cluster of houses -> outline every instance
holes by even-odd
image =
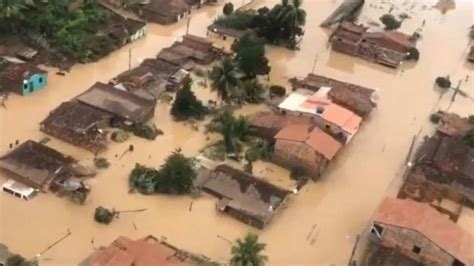
[[[46,119],[41,122],[41,130],[48,134],[77,146],[83,147],[96,153],[106,148],[107,144],[107,135],[106,128],[117,127],[127,130],[132,128],[136,125],[144,125],[153,118],[158,97],[163,91],[175,89],[189,74],[188,70],[192,69],[196,64],[209,63],[215,59],[216,51],[212,43],[206,39],[195,36],[186,35],[181,42],[174,43],[171,47],[163,49],[155,59],[146,59],[141,65],[120,74],[107,84],[98,82],[86,91],[69,101],[63,103],[51,112]],[[163,56],[163,51],[174,56]]]
[[[318,75],[310,74],[302,80],[294,80],[295,91],[284,99],[278,106],[278,111],[259,112],[249,117],[253,135],[266,140],[275,145],[271,160],[275,164],[302,174],[301,185],[309,178],[317,180],[329,163],[356,133],[362,121],[362,117],[368,116],[375,107],[375,90],[349,83]],[[196,184],[204,191],[218,198],[217,209],[245,223],[260,229],[267,225],[289,199],[298,189],[290,190],[281,188],[270,182],[254,176],[244,171],[233,168],[227,165],[219,165],[216,167],[208,166],[200,171]]]
[[[467,146],[461,138],[469,130],[474,128],[474,124],[456,114],[444,114],[440,121],[435,135],[426,137],[419,149],[396,198],[386,198],[375,215],[371,231],[371,239],[377,244],[393,250],[417,262],[429,265],[451,265],[455,266],[474,265],[474,231],[466,228],[457,223],[462,213],[474,210],[474,149]]]
[[[331,46],[334,51],[336,51],[354,56],[357,56],[389,67],[396,68],[400,66],[407,56],[410,49],[416,47],[416,38],[398,31],[389,31],[373,32],[369,31],[367,27],[350,22],[342,22],[341,24],[333,34],[331,38]]]
[[[148,0],[146,1],[140,1],[130,2],[125,4],[126,8],[134,13],[141,18],[149,22],[168,25],[177,22],[184,18],[188,17],[192,12],[194,10],[206,4],[216,4],[218,0]],[[124,5],[123,1],[115,0],[107,0],[107,2],[115,6],[122,7]]]
[[[292,171],[298,171],[315,180],[319,178],[329,163],[337,154],[356,134],[362,122],[363,118],[369,115],[375,106],[376,90],[371,89],[326,77],[313,74],[309,74],[304,80],[294,80],[294,91],[290,94],[279,104],[276,112],[262,112],[251,116],[250,121],[257,135],[275,144],[272,159],[275,163]]]
[[[163,51],[159,53],[156,59],[147,59],[139,66],[123,73],[115,78],[108,84],[97,82],[84,92],[70,100],[62,103],[47,116],[40,124],[41,131],[66,142],[89,150],[97,154],[107,147],[108,141],[106,129],[111,128],[121,128],[130,131],[134,126],[146,124],[153,118],[159,92],[176,88],[196,64],[210,63],[216,58],[218,50],[206,39],[195,36],[185,35],[182,41],[174,43],[171,47],[163,50],[174,56],[163,56]],[[81,203],[85,201],[90,189],[81,178],[95,175],[89,169],[78,164],[76,160],[57,151],[41,143],[29,140],[17,146],[7,154],[0,158],[0,167],[11,174],[11,179],[3,186],[3,190],[18,197],[29,200],[39,191],[51,191],[66,194]]]
[[[134,240],[121,236],[116,239],[107,247],[102,247],[95,251],[78,266],[97,266],[118,265],[122,266],[159,265],[178,265],[182,266],[203,265],[220,265],[213,262],[208,258],[202,255],[193,254],[175,247],[165,241],[156,238],[152,236],[148,236],[142,239]]]

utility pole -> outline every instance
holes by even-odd
[[[189,34],[189,30],[191,18],[191,15],[188,15],[187,23],[186,34],[187,36]]]
[[[129,67],[129,71],[131,68],[131,60],[132,54],[132,50],[130,47],[129,52],[129,61],[128,63]]]
[[[314,62],[311,73],[314,74],[315,69],[317,62],[318,56],[317,52],[314,60]]]
[[[455,91],[451,100],[451,102],[454,102],[455,100],[455,98],[457,94],[459,91],[460,86],[462,82],[462,78],[461,81],[460,79],[456,88],[454,88]]]

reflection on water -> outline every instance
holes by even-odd
[[[294,76],[304,76],[312,70],[316,58],[316,73],[378,89],[380,100],[377,108],[351,143],[339,154],[319,183],[308,184],[259,236],[268,244],[266,252],[272,265],[341,265],[347,263],[356,235],[363,230],[403,163],[413,135],[418,133],[427,134],[431,129],[427,121],[428,114],[436,109],[448,110],[465,115],[473,113],[473,99],[459,97],[451,104],[452,90],[443,94],[433,88],[433,80],[440,75],[449,75],[455,83],[470,73],[472,66],[464,63],[468,45],[467,28],[473,23],[471,1],[457,1],[456,8],[444,15],[433,7],[435,1],[390,1],[400,7],[393,12],[399,14],[406,8],[412,18],[403,22],[402,30],[411,33],[426,20],[419,48],[421,52],[421,61],[414,65],[406,65],[396,71],[355,58],[330,52],[327,47],[327,34],[317,26],[341,1],[325,0],[305,0],[304,6],[308,12],[308,25],[299,52],[268,46],[267,51],[272,66],[271,83],[287,85],[287,79]],[[136,162],[158,167],[170,152],[180,146],[186,155],[196,155],[208,142],[201,127],[198,133],[188,125],[174,122],[168,114],[170,106],[161,102],[156,109],[154,121],[165,133],[152,142],[133,137],[128,143],[112,144],[104,156],[113,164],[94,179],[90,197],[84,206],[79,206],[50,194],[42,194],[30,203],[0,194],[0,242],[8,244],[12,251],[31,257],[46,247],[70,229],[73,235],[41,257],[41,265],[74,265],[99,246],[107,244],[120,235],[136,238],[150,234],[167,237],[168,241],[180,247],[224,261],[229,258],[229,245],[216,235],[232,240],[254,230],[215,210],[215,200],[207,196],[198,199],[168,196],[145,196],[128,193],[127,175]],[[9,144],[16,140],[39,139],[44,135],[38,131],[38,123],[59,103],[80,93],[97,81],[106,81],[128,68],[128,49],[132,49],[132,66],[138,65],[140,60],[155,56],[159,50],[169,45],[186,32],[186,20],[171,26],[148,25],[148,36],[93,64],[75,66],[65,78],[51,74],[48,88],[29,97],[12,96],[7,103],[8,110],[0,110],[0,154],[7,152]],[[108,226],[95,223],[92,218],[94,208],[99,205],[121,209],[149,208],[146,212],[125,214]],[[190,33],[205,36],[207,25],[222,11],[219,7],[200,10],[191,18]],[[361,20],[375,20],[390,8],[390,2],[368,1]],[[91,162],[93,154],[53,139],[49,145],[86,162]],[[196,94],[206,100],[216,98],[205,88],[195,88]],[[246,106],[239,113],[247,114],[265,109],[265,106]],[[265,176],[278,180],[288,173],[265,171]],[[123,153],[131,142],[136,150],[119,159],[114,156]],[[473,96],[472,79],[462,85],[463,90]],[[258,0],[257,5],[272,5],[278,1]],[[313,228],[316,233],[309,241],[307,236]],[[189,211],[191,201],[194,207]],[[237,6],[242,1],[234,1]]]

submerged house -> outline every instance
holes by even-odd
[[[0,158],[0,168],[4,169],[13,174],[11,177],[19,182],[38,190],[46,190],[54,178],[63,175],[68,175],[68,168],[77,162],[74,159],[44,145],[31,140],[28,140],[7,154]]]
[[[40,123],[41,132],[42,131],[46,133],[71,144],[82,147],[91,151],[96,152],[100,151],[106,148],[107,143],[106,136],[104,129],[110,126],[112,116],[105,112],[92,107],[73,100],[74,101],[65,102],[51,112],[50,113],[47,118]]]
[[[278,107],[283,112],[304,115],[311,117],[319,127],[328,132],[338,140],[343,143],[348,143],[358,130],[362,120],[363,119],[351,111],[340,106],[334,103],[329,99],[325,97],[321,97],[321,92],[313,92],[305,90],[297,90],[288,96]]]
[[[78,101],[109,114],[112,116],[112,126],[119,126],[123,125],[130,126],[139,123],[145,123],[153,117],[156,104],[156,101],[146,99],[125,91],[114,88],[112,85],[97,82],[89,89],[75,98]]]
[[[368,116],[376,106],[376,90],[350,83],[323,76],[310,73],[303,79],[292,79],[293,87],[294,89],[298,89],[302,88],[317,92],[321,90],[325,92],[323,96],[329,98],[332,102],[352,111],[362,117]]]
[[[11,62],[5,59],[0,58],[0,82],[2,89],[16,93],[23,96],[26,96],[47,86],[47,72],[39,68],[34,65],[27,63]]]
[[[109,246],[101,247],[78,265],[81,266],[110,266],[114,265],[119,266],[130,266],[163,265],[189,266],[196,265],[218,265],[213,263],[207,258],[201,255],[196,255],[179,249],[164,241],[161,241],[152,236],[148,236],[142,239],[132,240],[126,237],[120,236],[112,242]]]
[[[185,0],[148,0],[144,4],[140,3],[135,5],[131,8],[137,15],[146,20],[150,22],[161,24],[171,24],[176,22],[182,19],[188,15],[191,11],[191,6],[187,4]]]
[[[310,117],[306,116],[297,115],[289,113],[287,114],[282,114],[276,113],[269,111],[264,111],[253,114],[249,116],[249,122],[252,129],[251,134],[260,138],[262,138],[272,142],[274,141],[274,137],[284,128],[291,125],[317,125]]]
[[[437,127],[437,131],[442,134],[453,137],[461,137],[465,136],[468,131],[474,128],[474,124],[469,121],[467,117],[462,117],[457,114],[453,113],[442,113]]]
[[[268,224],[279,208],[286,200],[291,192],[276,186],[242,171],[234,169],[226,165],[219,165],[212,171],[203,169],[198,178],[204,180],[201,185],[203,190],[219,198],[219,202],[217,203],[217,207],[220,211],[225,212],[237,219],[245,223],[255,227],[261,229]]]
[[[410,48],[416,47],[416,43],[411,36],[397,31],[369,32],[367,28],[363,26],[348,22],[343,22],[337,30],[336,30],[331,38],[332,48],[333,50],[355,56],[361,57],[389,67],[397,68],[405,58]]]
[[[385,247],[392,248],[413,259],[421,263],[428,265],[439,265],[462,266],[474,265],[474,236],[426,204],[408,200],[404,200],[392,198],[386,198],[374,216],[371,232],[372,239]]]
[[[283,128],[275,137],[276,141],[272,158],[275,163],[291,170],[300,169],[307,175],[316,180],[322,173],[328,164],[342,147],[342,144],[320,129],[316,127],[302,124],[298,125],[290,125]]]

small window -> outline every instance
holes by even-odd
[[[28,84],[24,84],[23,86],[24,90],[27,90],[28,88]]]
[[[8,193],[12,195],[14,195],[14,192],[11,190],[5,187],[4,186],[3,191]]]
[[[41,76],[39,79],[39,83],[43,83],[43,78]]]
[[[415,254],[419,254],[421,252],[421,248],[415,245],[414,245],[412,250]]]

